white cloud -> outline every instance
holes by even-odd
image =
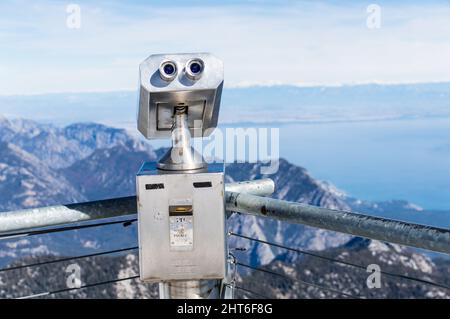
[[[369,30],[366,26],[366,6],[347,4],[339,6],[310,2],[277,6],[263,5],[256,7],[251,5],[173,6],[135,6],[111,3],[100,5],[82,4],[82,29],[70,30],[65,27],[65,8],[63,3],[41,2],[37,5],[29,6],[22,2],[0,5],[0,12],[9,15],[7,19],[0,19],[0,64],[0,94],[15,94],[72,91],[100,91],[136,88],[138,63],[152,53],[169,52],[210,51],[224,59],[226,70],[226,86],[270,85],[286,83],[302,85],[380,82],[387,83],[409,82],[450,81],[450,32],[450,7],[441,4],[383,5],[381,29]]]

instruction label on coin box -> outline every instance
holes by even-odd
[[[193,248],[193,210],[191,205],[179,205],[175,206],[169,206],[169,224],[170,228],[169,232],[170,236],[170,245],[171,249],[176,250],[189,250]]]

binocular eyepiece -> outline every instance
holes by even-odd
[[[177,76],[178,72],[177,66],[175,62],[167,60],[162,62],[159,68],[159,73],[161,78],[166,81],[172,81]]]
[[[188,79],[195,81],[201,78],[203,71],[205,67],[204,61],[198,58],[194,58],[196,59],[191,59],[187,61],[183,69],[186,76]],[[176,62],[171,60],[165,60],[160,63],[159,69],[159,73],[161,78],[165,81],[169,82],[175,79],[178,73],[178,66]]]

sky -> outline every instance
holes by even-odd
[[[151,53],[210,51],[225,61],[225,86],[234,87],[287,84],[304,86],[370,83],[406,83],[450,81],[450,3],[435,1],[227,1],[223,4],[216,1],[52,1],[1,0],[0,5],[0,95],[23,95],[68,92],[87,92],[136,90],[138,81],[138,65]],[[80,9],[79,28],[73,28],[74,11],[72,3]]]

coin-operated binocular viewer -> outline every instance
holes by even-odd
[[[190,142],[191,136],[207,136],[217,125],[223,82],[223,64],[218,58],[206,53],[198,54],[174,54],[152,55],[140,65],[140,91],[138,117],[138,129],[147,139],[164,138],[172,138],[172,146],[158,163],[150,162],[144,163],[137,176],[138,220],[140,267],[140,278],[145,282],[160,282],[160,292],[165,298],[177,296],[183,298],[188,298],[195,294],[195,289],[201,289],[200,280],[221,280],[226,274],[225,218],[224,207],[224,175],[223,164],[213,164],[207,165],[202,156],[191,147]],[[193,294],[185,291],[190,289],[194,290]]]

